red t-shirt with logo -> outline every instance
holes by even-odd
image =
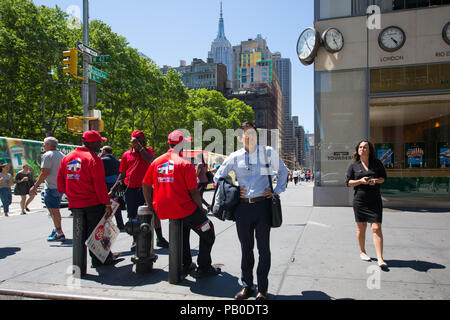
[[[121,159],[119,171],[121,173],[126,173],[125,181],[125,185],[130,188],[141,188],[144,176],[150,164],[145,161],[139,152],[135,152],[132,148],[124,153]],[[152,148],[147,147],[146,149],[149,154],[153,157],[154,153]]]
[[[153,206],[158,216],[161,220],[168,219],[180,219],[190,215],[198,208],[192,200],[188,191],[198,188],[196,173],[194,165],[188,160],[181,157],[176,150],[171,149],[165,154],[154,160],[148,169],[143,181],[147,186],[153,186]]]
[[[79,147],[63,158],[58,171],[57,182],[58,192],[66,194],[69,201],[69,208],[83,208],[110,203],[110,199],[108,195],[105,179],[104,165],[101,159],[89,149],[85,147]]]

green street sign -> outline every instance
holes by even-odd
[[[89,75],[89,79],[94,81],[100,83],[102,82],[102,78],[98,76],[97,75],[90,72],[89,71],[88,77]]]
[[[108,78],[108,74],[96,68],[91,65],[89,65],[89,73],[92,74],[93,74],[101,78],[107,79]]]
[[[89,63],[106,63],[110,62],[110,56],[106,55],[102,55],[100,56],[90,56],[89,59],[90,60]]]

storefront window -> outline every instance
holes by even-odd
[[[316,171],[315,182],[317,186],[344,186],[346,170],[351,161],[356,143],[366,136],[367,119],[366,82],[366,71],[357,71],[344,72],[317,72],[316,77],[316,117],[315,132],[317,145],[316,150]]]
[[[343,17],[358,16],[365,15],[369,5],[374,5],[380,6],[381,12],[389,12],[399,10],[430,7],[445,5],[450,5],[450,0],[317,0],[317,13],[316,20]]]
[[[325,19],[341,17],[356,16],[365,15],[368,7],[370,3],[370,0],[319,0],[319,4],[318,12],[319,10],[319,15],[318,19]]]
[[[379,6],[382,12],[388,12],[398,10],[430,7],[442,5],[450,5],[450,0],[372,0],[372,3]]]
[[[384,164],[387,169],[388,180],[382,187],[382,193],[384,197],[394,199],[415,198],[424,201],[428,199],[446,201],[450,200],[450,91],[440,90],[438,94],[418,94],[417,79],[422,79],[423,89],[440,89],[441,83],[446,84],[445,79],[450,79],[450,68],[446,65],[432,65],[428,66],[404,67],[401,72],[385,69],[376,71],[376,75],[383,75],[384,70],[388,72],[388,80],[391,91],[381,90],[390,95],[385,97],[379,96],[370,98],[370,140],[374,143],[378,157]],[[372,77],[374,69],[371,73],[371,92],[379,92],[380,78]],[[428,70],[431,78],[423,76],[423,69]],[[404,95],[409,91],[414,91],[414,95]],[[440,88],[428,87],[434,85]],[[433,70],[426,69],[433,66]],[[398,92],[398,96],[391,96]],[[411,75],[405,78],[405,74]]]
[[[446,90],[450,90],[450,64],[429,64],[431,65],[408,66],[388,68],[372,69],[370,72],[371,81],[370,88],[371,93],[374,94],[398,92],[419,91]]]

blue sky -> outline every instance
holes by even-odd
[[[206,59],[211,43],[217,34],[220,6],[220,0],[166,0],[162,1],[144,0],[89,0],[90,19],[98,19],[110,25],[113,31],[127,38],[129,45],[150,57],[158,65],[178,66],[181,59],[190,64],[193,58]],[[296,44],[302,29],[313,26],[314,12],[314,0],[223,0],[223,11],[225,23],[225,34],[233,46],[250,38],[255,38],[259,33],[266,39],[271,52],[280,51],[283,57],[292,59],[292,114],[299,116],[299,121],[311,134],[314,130],[314,100],[313,65],[306,67],[299,62],[296,53]],[[33,0],[34,4],[52,7],[56,5],[66,11],[72,6],[77,6],[82,10],[83,0]]]

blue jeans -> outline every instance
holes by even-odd
[[[9,207],[12,202],[12,197],[11,188],[0,188],[0,197],[3,207],[4,213],[9,213]]]

